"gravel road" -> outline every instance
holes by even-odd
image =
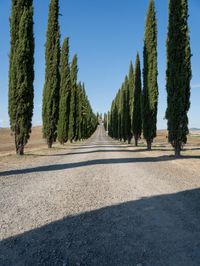
[[[106,137],[103,127],[99,126],[94,135],[85,144],[75,145],[54,154],[40,155],[38,160],[25,160],[23,165],[4,168],[0,173],[0,265],[47,265],[76,266],[80,265],[141,266],[200,266],[200,173],[192,167],[184,166],[184,161],[176,160],[169,156],[153,156],[142,148],[135,148],[130,145],[121,144]]]

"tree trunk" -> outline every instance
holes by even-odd
[[[52,147],[52,140],[48,140],[47,143],[49,149],[53,148]]]
[[[153,141],[149,140],[147,142],[147,150],[150,151],[151,151],[152,147],[152,142]]]
[[[177,145],[174,149],[176,159],[177,158],[181,157],[181,148],[178,146]]]
[[[24,145],[20,143],[16,146],[16,154],[19,155],[24,155]]]
[[[15,142],[16,154],[19,155],[24,155],[24,145],[23,141],[21,141],[17,140],[17,135],[15,131]]]
[[[135,147],[138,147],[138,139],[136,135],[135,138]]]
[[[128,139],[128,144],[131,144],[131,138]]]

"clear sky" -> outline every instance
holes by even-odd
[[[94,111],[105,112],[109,109],[112,101],[117,91],[121,85],[128,71],[130,60],[135,61],[136,52],[138,51],[142,60],[142,56],[145,19],[149,0],[60,0],[60,11],[61,41],[66,36],[70,37],[70,57],[77,52],[79,61],[79,80],[84,81],[86,85],[87,92]],[[41,125],[41,113],[42,93],[44,81],[45,62],[44,58],[48,11],[49,0],[34,0],[34,19],[35,49],[35,81],[34,85],[35,95],[34,101],[35,105],[34,110],[33,125]],[[200,0],[189,0],[189,25],[191,33],[192,65],[193,74],[191,94],[191,106],[189,114],[190,123],[190,127],[200,127],[200,37],[199,33],[200,17]],[[0,0],[0,107],[0,127],[4,127],[9,125],[9,120],[7,112],[8,92],[9,40],[9,21],[11,0]],[[166,104],[165,78],[166,64],[166,41],[168,14],[168,0],[155,0],[158,23],[158,68],[159,74],[158,78],[159,88],[158,128],[166,128],[166,121],[163,120],[165,114]]]

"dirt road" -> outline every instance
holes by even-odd
[[[90,140],[86,143],[68,148],[54,154],[39,154],[36,161],[26,160],[21,164],[2,168],[0,174],[0,265],[60,265],[65,266],[72,265],[151,266],[200,266],[200,173],[187,162],[191,159],[176,160],[172,157],[148,152],[141,148],[134,148],[129,145],[122,145],[105,136],[105,130],[100,126]]]

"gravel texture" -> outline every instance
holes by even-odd
[[[129,145],[123,145],[106,137],[103,127],[99,126],[93,137],[84,144],[76,145],[53,154],[39,155],[36,161],[26,160],[18,166],[2,168],[0,174],[0,265],[55,265],[68,266],[74,265],[149,266],[200,266],[200,173],[187,162],[191,159],[176,160],[170,156],[165,156],[155,152],[150,153],[141,148],[135,148]]]

